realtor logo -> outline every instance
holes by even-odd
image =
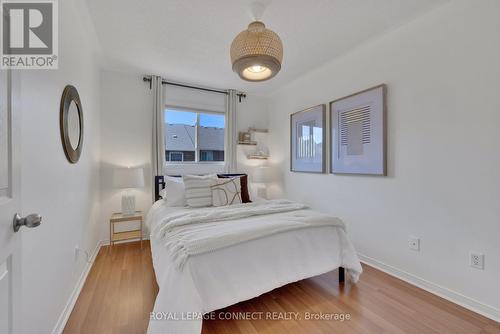
[[[1,69],[57,69],[58,63],[58,31],[57,0],[33,0],[29,1],[9,0],[1,0],[1,17],[2,21],[1,25],[2,31],[1,35],[2,39],[1,44]]]

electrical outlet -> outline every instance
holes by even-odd
[[[410,249],[416,251],[420,251],[420,239],[416,237],[412,236],[410,236],[408,240],[408,245]]]
[[[470,252],[470,266],[477,269],[484,270],[484,254],[474,252]]]

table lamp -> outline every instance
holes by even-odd
[[[135,213],[135,196],[131,189],[135,188],[139,188],[144,187],[144,173],[143,168],[116,168],[113,174],[113,183],[114,187],[118,188],[125,189],[122,195],[121,203],[122,211],[123,215],[130,215]]]
[[[253,183],[257,184],[258,186],[257,193],[258,197],[262,198],[267,199],[267,183],[271,183],[271,168],[267,166],[259,166],[254,170],[253,177]]]

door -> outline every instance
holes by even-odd
[[[15,233],[13,227],[13,217],[20,209],[20,122],[20,116],[15,102],[19,92],[12,83],[13,79],[11,71],[0,70],[0,333],[14,333],[19,332],[19,313],[18,315],[20,296],[21,248],[20,233]]]

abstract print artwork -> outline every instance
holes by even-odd
[[[291,117],[291,163],[290,171],[300,172],[324,173],[326,170],[325,166],[326,158],[325,159],[326,151],[326,106],[323,104],[292,114]]]
[[[331,173],[357,174],[386,175],[386,134],[385,123],[386,111],[385,105],[386,85],[381,85],[334,101],[330,103],[331,139]]]

